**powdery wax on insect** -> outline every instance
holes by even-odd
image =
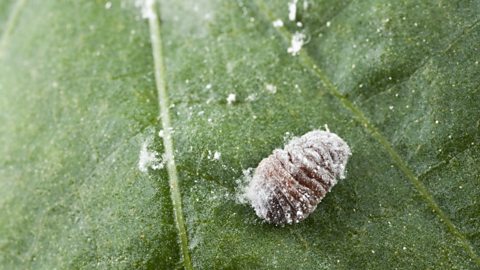
[[[300,137],[293,138],[283,149],[277,149],[268,157],[262,160],[256,169],[252,178],[245,191],[245,198],[253,207],[257,215],[268,222],[279,225],[297,223],[303,220],[314,211],[318,204],[337,182],[337,179],[344,179],[345,168],[351,152],[348,144],[337,135],[328,131],[313,130]]]

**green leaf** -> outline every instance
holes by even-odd
[[[296,17],[301,26],[288,20],[288,1],[231,1],[209,0],[161,1],[146,21],[133,1],[36,1],[21,0],[0,2],[0,227],[0,265],[6,269],[138,268],[159,269],[189,268],[204,269],[475,269],[480,267],[480,56],[480,1],[298,1]],[[326,125],[350,144],[353,154],[347,167],[347,177],[332,190],[308,219],[293,226],[277,227],[259,221],[251,207],[238,203],[237,195],[244,170],[255,166],[274,149],[283,147],[285,139]],[[166,169],[141,171],[138,165],[142,145],[154,139],[147,150],[165,154]],[[293,34],[302,30],[309,38],[296,57],[287,52]],[[277,29],[271,23],[280,18],[285,25]],[[276,93],[267,90],[267,85],[276,86]],[[226,102],[229,95],[235,94],[235,101]]]

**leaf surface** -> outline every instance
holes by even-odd
[[[0,264],[6,268],[109,268],[282,269],[474,269],[480,267],[480,170],[479,15],[479,1],[297,1],[297,22],[288,21],[288,6],[286,1],[185,1],[161,1],[154,12],[161,20],[157,34],[130,1],[111,2],[25,1],[15,16],[9,16],[20,1],[0,5],[1,46],[0,57],[0,119],[3,127],[0,133],[0,252]],[[277,227],[260,222],[250,207],[238,203],[237,196],[244,169],[252,168],[293,135],[300,135],[326,125],[348,142],[353,151],[346,180],[339,183],[306,221],[293,226]],[[157,132],[171,130],[171,144],[175,163],[166,170],[139,171],[137,164],[142,143],[155,136],[151,148],[160,153],[168,152],[168,140],[163,143]],[[287,52],[292,34],[303,31],[309,39],[296,57]],[[167,99],[157,100],[162,86],[155,85],[155,74],[160,71]],[[280,18],[285,25],[277,29],[271,23]],[[161,42],[163,49],[151,45],[151,40]],[[157,115],[162,111],[168,116],[170,123]],[[187,234],[186,241],[179,241],[182,230]],[[276,92],[268,91],[267,85],[276,86]],[[13,25],[9,33],[3,25]],[[175,202],[175,191],[181,204]]]

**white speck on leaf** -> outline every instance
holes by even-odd
[[[304,0],[303,3],[303,9],[306,10],[307,10],[309,6],[309,2],[306,0]]]
[[[149,150],[149,148],[153,140],[153,136],[148,136],[142,144],[141,147],[139,155],[138,168],[141,172],[146,173],[148,172],[148,168],[150,168],[154,170],[162,169],[164,167],[164,163],[160,157],[158,152],[154,150]]]
[[[227,99],[227,104],[229,105],[233,104],[236,100],[236,95],[232,93],[230,93],[227,98],[226,101]]]
[[[205,89],[211,89],[212,88],[212,84],[207,84],[205,87]]]
[[[235,181],[237,186],[236,199],[237,202],[241,204],[248,204],[249,202],[246,191],[249,184],[252,180],[253,176],[254,168],[248,168],[242,171],[244,176],[240,178]]]
[[[211,13],[207,13],[204,15],[204,19],[208,21],[212,19],[213,17]]]
[[[252,94],[248,95],[245,99],[245,101],[250,102],[252,102],[256,100],[257,98],[255,94]]]
[[[154,0],[136,0],[135,2],[135,6],[141,10],[142,18],[147,19],[154,19],[156,18],[156,14],[154,10]]]
[[[105,7],[107,10],[111,8],[112,6],[112,4],[109,0],[107,3],[106,1]]]
[[[283,142],[286,144],[293,139],[294,135],[290,132],[287,131],[287,133],[286,131],[283,137]]]
[[[287,52],[293,55],[293,56],[298,55],[305,42],[305,38],[306,38],[305,34],[300,32],[297,32],[292,36],[291,45],[287,50]]]
[[[326,27],[330,27],[331,26],[331,22],[329,21],[326,22]]]
[[[288,16],[290,21],[295,21],[296,17],[297,5],[298,0],[292,0],[292,1],[288,3],[288,8],[289,12]]]
[[[277,87],[275,85],[271,84],[266,84],[266,89],[269,93],[274,94],[277,92]]]
[[[213,157],[214,160],[220,160],[221,158],[221,153],[217,151],[215,151]]]
[[[330,130],[328,126],[328,124],[324,124],[324,127],[325,131],[330,132]]]
[[[280,19],[278,19],[272,22],[272,23],[275,28],[279,28],[284,26],[284,24],[282,20]]]

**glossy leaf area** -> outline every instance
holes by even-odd
[[[288,1],[233,1],[205,0],[159,1],[153,12],[159,19],[158,34],[133,1],[97,1],[7,0],[0,3],[0,265],[6,269],[96,268],[185,269],[475,269],[480,267],[480,22],[480,1],[304,1],[298,0],[296,22],[288,20]],[[255,166],[274,149],[283,147],[286,139],[326,125],[350,144],[353,154],[347,167],[347,178],[337,184],[308,219],[294,226],[276,227],[259,221],[251,207],[237,203],[237,194],[244,170]],[[155,138],[150,148],[162,154],[167,147],[157,133],[165,128],[165,118],[160,117],[161,105],[169,117],[175,166],[143,173],[137,168],[141,146],[150,136]],[[295,32],[303,32],[308,40],[296,57],[286,51]],[[155,84],[155,73],[160,73],[168,99],[157,100],[162,87]],[[284,27],[274,27],[272,21],[282,19]],[[152,44],[152,40],[161,41],[162,51]],[[181,205],[172,203],[176,191]],[[181,241],[180,233],[186,232],[186,241]],[[180,209],[183,220],[174,217]],[[172,169],[179,176],[172,181]]]

